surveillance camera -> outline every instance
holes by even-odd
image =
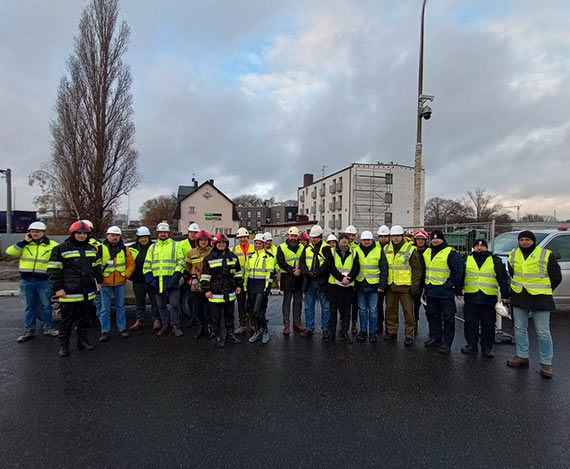
[[[429,120],[431,117],[432,111],[431,107],[430,107],[426,105],[422,109],[421,115],[424,119]]]

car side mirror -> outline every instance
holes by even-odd
[[[561,259],[562,256],[561,255],[558,251],[553,251],[554,258],[558,260]]]

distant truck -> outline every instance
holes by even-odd
[[[37,215],[35,211],[23,211],[17,210],[12,212],[11,220],[12,222],[12,233],[25,233],[27,230],[30,223],[37,220]],[[6,211],[0,211],[0,233],[6,233]]]

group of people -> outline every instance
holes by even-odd
[[[110,226],[102,243],[92,236],[93,225],[87,220],[80,220],[70,225],[69,236],[61,245],[47,238],[45,224],[33,222],[23,240],[8,248],[7,253],[20,257],[21,289],[26,305],[24,334],[17,339],[21,343],[36,336],[36,308],[40,306],[45,336],[60,336],[60,357],[68,356],[72,325],[76,322],[78,349],[93,350],[88,338],[91,312],[95,310],[100,322],[100,342],[109,340],[111,303],[115,303],[117,327],[122,338],[129,337],[125,308],[126,281],[131,280],[136,300],[136,321],[129,329],[135,331],[145,327],[147,296],[150,300],[152,328],[160,338],[172,332],[175,337],[182,337],[181,311],[195,320],[198,328],[195,338],[209,337],[218,347],[241,342],[239,336],[249,331],[248,343],[270,342],[267,317],[268,297],[272,288],[279,286],[283,293],[282,314],[284,336],[290,335],[292,329],[308,340],[315,333],[316,303],[320,304],[322,337],[328,344],[338,339],[351,345],[353,335],[358,342],[397,341],[401,308],[404,325],[404,346],[412,346],[417,336],[421,304],[425,307],[430,337],[423,344],[445,354],[450,352],[455,333],[456,299],[464,299],[465,345],[460,351],[471,356],[480,351],[485,359],[493,358],[495,327],[495,306],[498,301],[513,308],[516,354],[506,364],[512,367],[529,367],[528,318],[532,314],[538,338],[541,376],[552,378],[553,347],[549,327],[549,315],[555,308],[552,293],[561,281],[560,267],[551,252],[537,246],[534,234],[528,230],[519,232],[519,246],[508,255],[508,274],[502,261],[490,252],[486,239],[476,240],[472,253],[463,258],[446,242],[443,231],[435,230],[429,234],[421,229],[407,236],[400,225],[380,226],[376,240],[371,231],[362,231],[357,244],[357,230],[350,225],[337,237],[333,235],[324,240],[322,227],[314,225],[305,237],[295,226],[288,229],[286,241],[276,247],[270,233],[256,234],[251,244],[249,231],[241,227],[236,234],[238,242],[232,250],[225,234],[211,235],[193,223],[188,227],[188,237],[180,242],[173,241],[168,223],[158,223],[154,243],[147,227],[138,227],[136,243],[126,247],[119,227]],[[52,325],[51,292],[60,302],[62,319],[58,331]],[[234,330],[236,301],[238,312],[238,327]],[[305,325],[301,322],[304,302]]]

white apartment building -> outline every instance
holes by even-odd
[[[375,236],[379,226],[383,224],[390,226],[395,223],[404,226],[413,226],[413,207],[414,167],[391,163],[354,163],[343,169],[316,181],[313,181],[313,174],[304,174],[304,185],[298,188],[298,199],[299,215],[305,215],[312,219],[316,219],[326,233],[340,233],[350,224],[355,226],[359,233],[365,230],[371,230]],[[424,193],[422,190],[420,219],[423,225],[424,213]],[[422,173],[422,188],[424,187],[425,173]]]

